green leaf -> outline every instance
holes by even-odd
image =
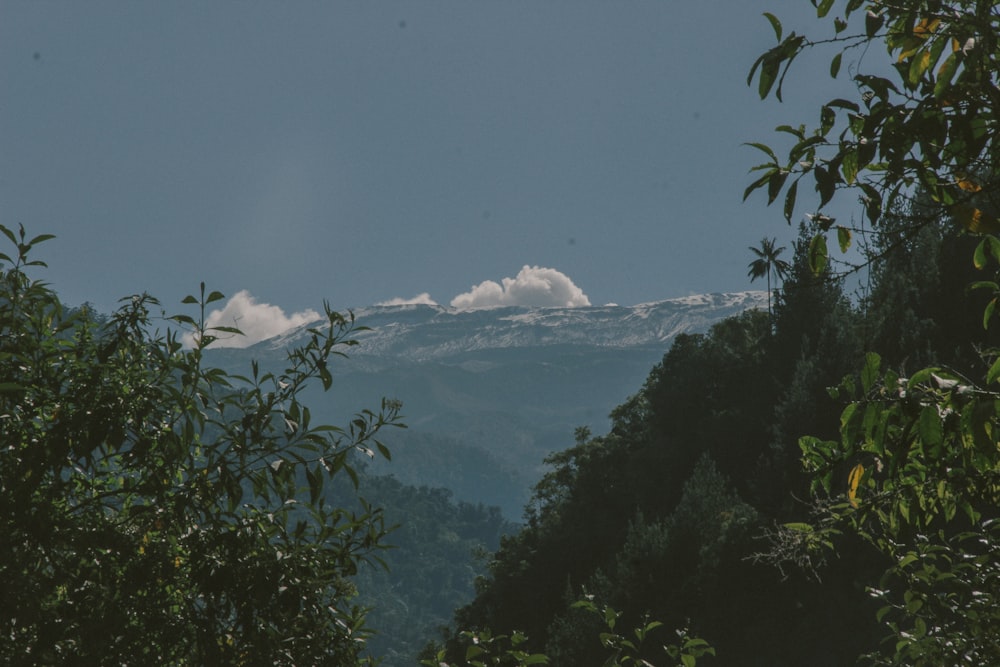
[[[943,440],[943,428],[940,417],[938,413],[938,407],[935,405],[930,405],[923,408],[921,411],[918,424],[918,432],[922,441],[930,446],[942,444]]]
[[[941,99],[950,91],[952,79],[957,70],[960,63],[960,52],[954,52],[948,56],[939,68],[937,72],[937,79],[933,93],[935,98]]]
[[[696,667],[696,659],[693,655],[687,654],[681,654],[681,661],[685,667]]]
[[[837,233],[839,246],[842,253],[846,253],[850,246],[851,245],[852,235],[850,230],[842,226],[837,226]]]
[[[857,178],[858,173],[860,169],[860,159],[857,147],[853,147],[848,149],[842,154],[841,169],[845,182],[849,185],[853,185]]]
[[[216,327],[211,327],[206,330],[212,331],[216,331],[238,335],[244,335],[244,333],[239,329],[235,327],[221,326]]]
[[[877,224],[881,215],[882,207],[882,199],[881,194],[872,184],[862,183],[858,185],[863,190],[862,203],[864,204],[866,215],[869,221],[873,226]]]
[[[979,290],[983,289],[988,290],[992,293],[995,292],[1000,291],[1000,284],[993,281],[975,281],[966,286],[967,291]]]
[[[768,182],[768,205],[771,205],[778,196],[788,176],[788,172],[783,170],[777,170],[773,173],[772,173]]]
[[[765,184],[769,182],[771,173],[769,172],[759,178],[746,188],[743,194],[743,200],[745,201],[753,191],[757,190]],[[771,166],[769,165],[761,165],[766,168]]]
[[[869,10],[866,16],[865,26],[866,30],[866,36],[870,39],[874,37],[877,32],[882,26],[884,22],[884,16]]]
[[[209,295],[206,300],[206,304],[212,303],[212,302],[224,299],[225,297],[222,292],[216,291],[212,291]]]
[[[18,243],[17,239],[14,233],[8,228],[6,226],[0,225],[0,230],[13,244],[17,245]]]
[[[783,214],[787,222],[791,224],[791,219],[794,211],[794,207],[797,195],[797,190],[798,180],[795,180],[790,186],[787,191],[785,197],[783,210]]]
[[[817,18],[824,18],[828,14],[834,3],[834,0],[821,0],[817,6]]]
[[[780,42],[782,37],[782,26],[778,18],[774,15],[768,12],[764,12],[764,16],[768,19],[774,31],[777,41]]]
[[[989,235],[985,239],[987,243],[990,254],[999,264],[1000,262],[1000,239],[993,235]]]
[[[813,171],[817,190],[820,194],[820,208],[826,205],[832,198],[835,193],[838,179],[838,172],[834,169],[828,169],[817,166]]]
[[[183,304],[198,304],[198,299],[192,295],[189,295],[183,298],[181,302]]]
[[[865,358],[865,365],[862,371],[861,377],[863,390],[865,394],[869,394],[874,387],[879,377],[881,362],[881,357],[877,353],[869,352]]]
[[[836,121],[836,113],[832,108],[827,105],[821,106],[821,115],[820,134],[825,136],[834,125]]]
[[[822,234],[818,234],[810,241],[808,257],[810,268],[814,275],[820,275],[826,270],[828,263],[828,253],[826,237]]]
[[[762,143],[756,142],[746,142],[744,145],[750,146],[756,148],[761,151],[765,153],[771,159],[773,163],[777,164],[777,159],[776,155],[770,147]]]
[[[914,55],[911,60],[907,76],[907,81],[913,88],[919,83],[924,73],[931,64],[931,54],[929,50],[925,49],[920,49]]]
[[[780,125],[775,128],[775,132],[781,132],[790,134],[796,137],[800,141],[805,140],[805,136],[804,127],[794,128],[788,125]]]
[[[987,241],[985,237],[977,246],[974,251],[973,258],[973,263],[976,269],[983,270],[987,265],[987,258],[986,251]]]
[[[28,246],[33,246],[36,244],[52,239],[56,238],[56,236],[52,234],[43,234],[35,237],[28,242]]]
[[[990,320],[991,320],[995,310],[997,303],[997,298],[993,298],[986,306],[983,313],[983,319],[982,321],[984,329],[988,329]]]
[[[765,54],[764,58],[761,62],[761,67],[758,82],[758,93],[761,99],[766,99],[778,76],[780,65],[780,61],[771,54]]]
[[[185,324],[193,326],[197,326],[197,325],[193,318],[187,315],[179,314],[180,315],[175,315],[168,318],[169,319],[176,322],[180,324]]]
[[[831,61],[830,68],[830,74],[832,78],[836,78],[838,75],[840,70],[842,58],[842,53],[837,53]]]
[[[998,377],[1000,377],[1000,356],[998,359],[994,361],[989,370],[986,377],[987,384],[992,384],[997,381]]]
[[[812,533],[814,530],[812,525],[807,523],[800,522],[784,523],[783,526],[788,529],[796,532],[805,533]]]
[[[323,483],[319,464],[312,470],[306,467],[305,471],[309,487],[311,504],[315,505],[322,495]]]

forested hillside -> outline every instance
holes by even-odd
[[[611,431],[596,437],[581,430],[576,447],[548,458],[552,470],[535,489],[525,530],[501,544],[474,602],[456,613],[457,627],[473,629],[450,637],[435,659],[455,664],[480,653],[475,633],[526,631],[526,650],[544,652],[553,665],[641,664],[648,617],[704,638],[715,648],[715,665],[839,665],[863,662],[882,665],[999,664],[1000,462],[997,445],[1000,367],[995,318],[1000,296],[1000,223],[995,141],[1000,17],[994,2],[813,2],[816,13],[831,33],[817,37],[786,30],[779,15],[765,14],[778,43],[753,62],[748,79],[763,97],[781,98],[787,75],[801,54],[828,51],[831,78],[847,70],[858,90],[857,99],[831,99],[821,106],[817,125],[779,125],[777,141],[787,144],[787,159],[768,143],[750,144],[764,156],[743,196],[762,190],[791,223],[805,199],[812,208],[787,266],[773,239],[764,239],[748,269],[751,277],[784,278],[772,312],[750,314],[716,325],[708,335],[680,337],[637,394],[615,411]],[[860,220],[838,221],[823,209],[843,191],[858,195]],[[581,611],[580,600],[608,611],[606,625]],[[668,650],[655,658],[692,666],[697,658]],[[639,628],[633,644],[624,644],[614,625]]]
[[[672,627],[688,626],[717,649],[716,665],[850,665],[860,653],[877,650],[882,633],[875,617],[878,606],[866,589],[885,568],[884,556],[849,535],[836,539],[837,556],[805,565],[778,562],[766,537],[778,525],[812,519],[808,476],[802,471],[799,435],[836,438],[843,402],[832,399],[827,389],[854,372],[865,350],[884,349],[886,361],[902,368],[934,363],[974,369],[985,336],[976,304],[961,298],[969,276],[940,270],[969,249],[969,240],[945,220],[901,241],[899,236],[912,218],[903,210],[885,222],[884,259],[862,300],[852,300],[829,270],[815,276],[808,263],[812,230],[804,226],[770,322],[767,312],[755,311],[719,323],[708,334],[680,336],[635,395],[613,412],[613,427],[605,434],[578,433],[577,446],[549,457],[550,471],[536,487],[523,532],[502,542],[474,602],[458,611],[456,627],[526,632],[532,649],[545,652],[556,665],[602,665],[598,620],[571,607],[585,593],[625,614],[622,624],[637,624],[646,613]]]

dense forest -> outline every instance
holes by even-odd
[[[866,589],[885,567],[881,555],[859,540],[845,536],[837,542],[837,557],[806,568],[776,560],[766,539],[776,525],[810,519],[809,479],[802,469],[798,436],[836,437],[843,403],[831,398],[827,390],[855,371],[866,350],[885,350],[884,361],[905,370],[921,364],[945,364],[974,370],[984,338],[980,305],[963,298],[965,284],[975,277],[971,262],[965,275],[942,271],[957,256],[970,256],[970,240],[945,219],[903,240],[912,218],[903,210],[888,222],[879,252],[884,259],[860,299],[846,293],[829,270],[816,276],[807,262],[813,230],[803,227],[772,313],[752,311],[720,323],[705,335],[681,335],[636,394],[613,412],[610,432],[596,437],[581,431],[577,446],[549,457],[550,472],[537,484],[523,531],[503,541],[473,602],[457,612],[456,627],[524,631],[532,649],[546,653],[556,665],[603,664],[599,620],[571,606],[585,593],[625,614],[622,622],[638,624],[646,613],[672,627],[686,626],[717,648],[716,665],[843,665],[878,647],[883,634],[875,617],[878,606]]]

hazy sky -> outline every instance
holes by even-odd
[[[329,300],[336,309],[416,297],[461,305],[482,297],[510,303],[555,276],[552,287],[575,302],[631,304],[705,292],[747,290],[748,247],[767,234],[789,244],[795,233],[760,195],[740,203],[758,155],[742,142],[769,139],[776,124],[815,121],[819,103],[846,86],[813,69],[792,77],[785,105],[760,102],[744,80],[754,57],[775,42],[762,11],[771,10],[799,29],[811,25],[809,3],[799,0],[740,2],[734,0],[417,2],[0,2],[0,223],[59,236],[42,247],[51,268],[42,274],[70,304],[90,300],[107,311],[118,297],[147,290],[172,308],[201,281],[244,302],[281,307],[290,317]]]

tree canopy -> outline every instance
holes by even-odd
[[[332,500],[325,482],[342,475],[357,483],[353,453],[390,455],[377,439],[382,428],[399,425],[398,405],[386,401],[379,412],[365,411],[344,427],[315,423],[297,396],[310,381],[330,387],[329,362],[351,343],[353,319],[326,308],[326,325],[312,329],[307,344],[290,352],[283,373],[260,373],[255,364],[242,377],[203,365],[203,353],[217,335],[240,333],[230,328],[205,328],[205,306],[224,297],[204,289],[183,301],[198,312],[167,317],[156,313],[157,301],[148,295],[127,296],[111,318],[97,318],[86,309],[65,309],[47,284],[28,275],[44,264],[34,257],[35,246],[52,237],[0,228],[15,252],[0,254],[0,554],[0,662],[7,664],[275,664],[354,664],[359,658],[368,632],[352,581],[360,562],[375,559],[388,529],[380,511],[357,498]],[[178,328],[194,333],[194,347],[182,347]]]
[[[985,271],[1000,262],[998,211],[997,104],[1000,99],[1000,9],[986,0],[814,1],[818,17],[833,29],[826,39],[784,33],[779,17],[765,13],[779,43],[753,63],[748,82],[756,80],[760,97],[781,96],[786,74],[798,55],[810,49],[832,48],[829,75],[838,77],[845,58],[854,58],[849,69],[858,92],[857,99],[834,99],[820,106],[820,123],[810,132],[803,126],[782,125],[776,129],[794,138],[785,161],[767,144],[753,143],[768,159],[744,195],[765,187],[771,204],[784,194],[784,216],[791,222],[802,179],[810,175],[819,199],[810,257],[814,271],[828,264],[826,235],[834,230],[844,251],[859,231],[873,252],[866,257],[881,278],[891,275],[880,267],[896,245],[912,247],[929,226],[951,225],[974,237],[972,253],[941,267],[944,275],[965,275],[970,265]],[[862,537],[890,559],[889,568],[869,590],[883,605],[877,616],[892,630],[886,650],[872,656],[878,664],[992,664],[1000,660],[997,503],[1000,499],[1000,453],[996,436],[1000,422],[1000,349],[985,346],[957,367],[927,351],[935,336],[932,320],[925,319],[914,332],[887,331],[913,348],[886,350],[893,358],[908,354],[934,364],[906,372],[885,363],[876,350],[868,353],[860,372],[847,377],[832,393],[844,403],[839,439],[801,438],[804,466],[811,473],[818,512],[816,521],[786,525],[785,545],[796,543],[811,551],[844,528]],[[867,226],[841,226],[821,211],[841,190],[858,194]],[[997,280],[981,276],[969,287],[989,294],[980,318],[984,328],[993,323],[999,291]],[[909,316],[926,305],[906,298]],[[887,62],[877,58],[879,45],[888,56]]]

